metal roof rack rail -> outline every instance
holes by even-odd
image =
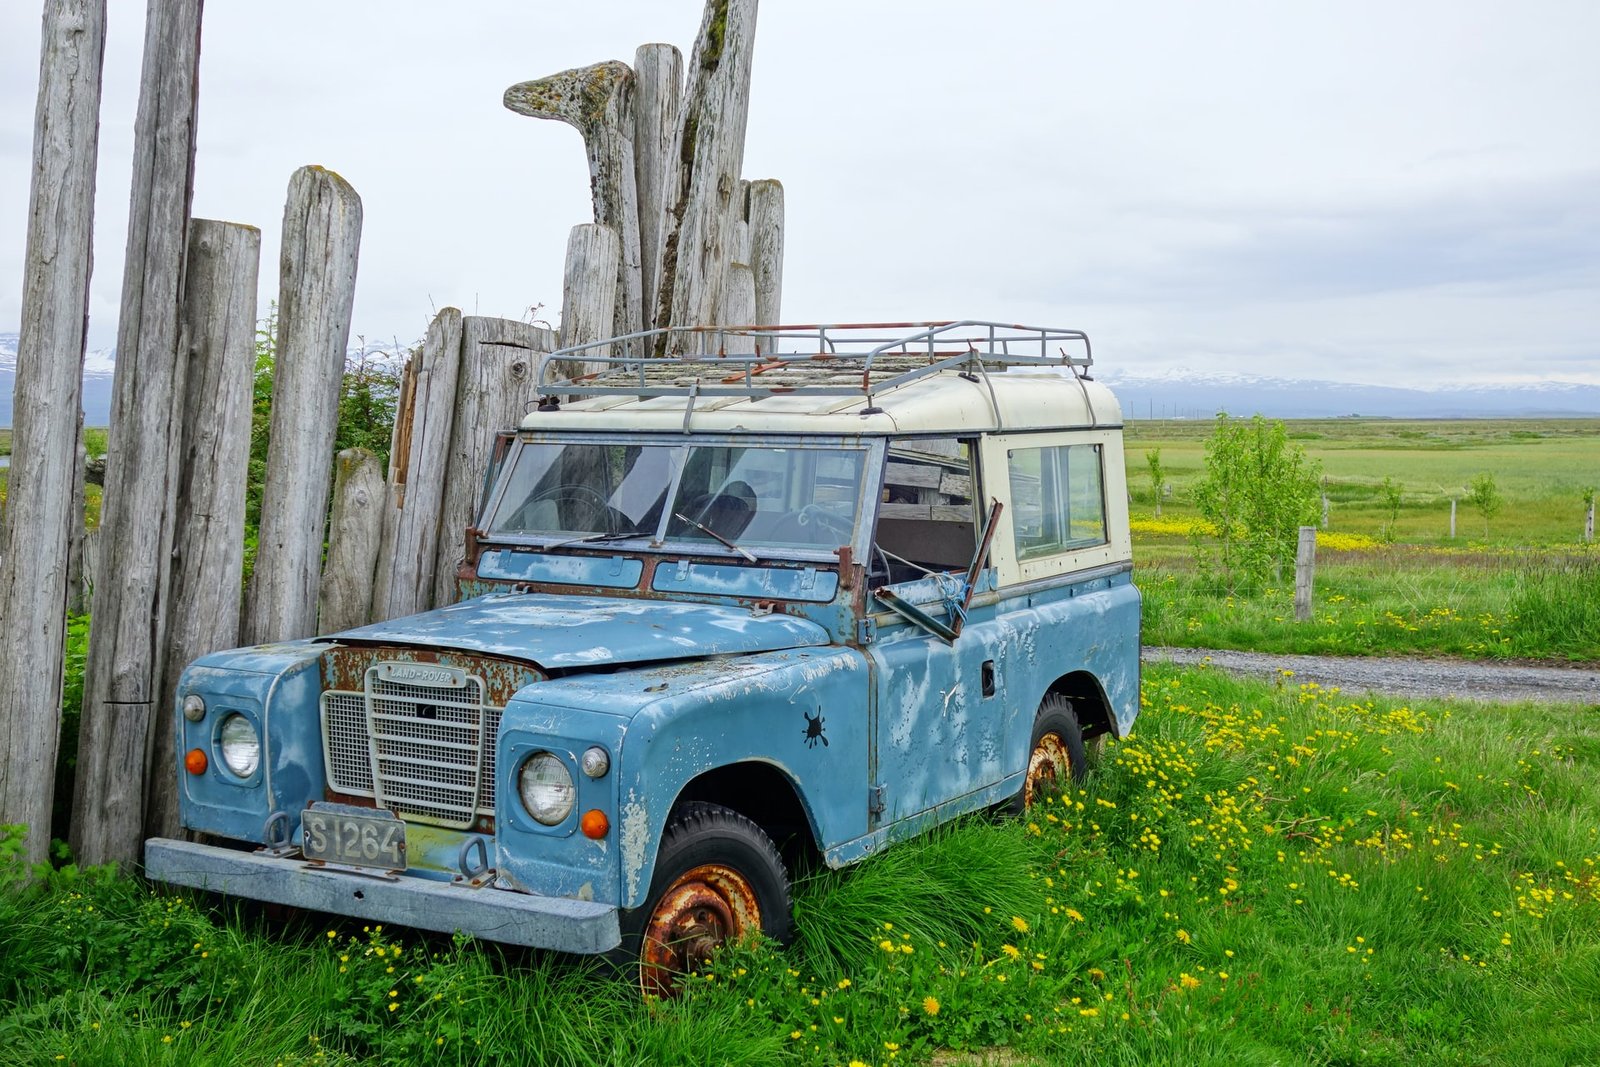
[[[934,322],[688,327],[649,330],[561,349],[541,356],[536,377],[537,397],[667,396],[764,398],[777,395],[864,396],[871,407],[872,397],[945,370],[986,370],[1027,365],[1066,367],[1082,379],[1093,362],[1089,338],[1083,331],[970,320]]]

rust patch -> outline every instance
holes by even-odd
[[[694,868],[679,876],[661,896],[644,928],[640,957],[639,981],[642,994],[666,998],[676,995],[677,976],[706,963],[717,947],[743,939],[761,928],[761,912],[752,886],[738,871],[719,864],[706,864]]]

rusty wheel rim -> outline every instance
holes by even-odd
[[[724,865],[710,864],[695,867],[679,876],[663,893],[644,928],[640,957],[640,987],[645,996],[669,997],[675,994],[678,976],[704,964],[717,947],[741,939],[761,928],[761,913],[753,887],[741,873]]]
[[[1030,756],[1024,787],[1024,809],[1030,809],[1043,797],[1045,790],[1052,787],[1071,772],[1071,760],[1063,738],[1059,733],[1052,731],[1044,734],[1035,745]]]

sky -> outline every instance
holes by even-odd
[[[1600,383],[1600,5],[1584,0],[1270,2],[1162,0],[1123,4],[946,0],[766,0],[758,20],[744,176],[782,180],[787,208],[783,318],[794,323],[976,318],[1087,330],[1103,374],[1232,373],[1413,386],[1552,381]],[[363,197],[364,223],[352,334],[371,343],[416,341],[437,309],[557,321],[567,231],[592,218],[581,136],[568,126],[514,115],[500,104],[508,85],[605,59],[631,60],[637,44],[662,40],[692,50],[701,0],[465,0],[448,6],[417,0],[210,0],[203,31],[194,216],[251,223],[263,229],[261,308],[274,297],[283,200],[291,172],[313,162],[340,172]],[[89,347],[115,344],[144,3],[109,0]],[[35,0],[0,4],[0,332],[17,328],[20,304],[42,5]]]

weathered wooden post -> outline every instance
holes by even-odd
[[[0,823],[28,826],[22,857],[31,864],[47,860],[60,720],[67,578],[64,564],[72,519],[88,288],[91,271],[93,203],[106,16],[105,0],[46,0],[44,11],[15,393],[12,464],[8,476],[8,503],[0,520],[0,618],[7,646],[0,668]]]
[[[596,223],[610,228],[620,241],[619,258],[609,277],[614,280],[613,319],[607,323],[606,335],[613,336],[642,330],[639,202],[634,142],[635,126],[633,71],[622,61],[608,61],[511,86],[504,94],[504,106],[519,114],[566,122],[582,132],[588,156]]]
[[[723,300],[722,320],[728,325],[749,325],[761,322],[757,309],[757,287],[755,274],[750,265],[743,262],[729,263]]]
[[[245,508],[250,442],[250,413],[253,382],[260,233],[255,227],[195,218],[190,225],[180,347],[185,387],[175,436],[180,440],[169,595],[151,731],[152,771],[148,785],[144,829],[146,836],[175,836],[180,833],[174,736],[170,722],[179,675],[190,660],[238,644]]]
[[[755,292],[755,322],[765,325],[781,324],[781,299],[784,244],[784,191],[780,182],[771,178],[750,182],[748,209],[751,252],[750,266],[754,272]]]
[[[443,499],[433,601],[436,606],[455,602],[458,568],[465,554],[465,528],[472,524],[497,433],[517,427],[530,404],[538,358],[555,347],[554,335],[543,327],[497,318],[467,316],[462,321],[461,366]]]
[[[620,244],[615,233],[607,227],[595,224],[579,224],[570,231],[564,270],[560,341],[562,347],[591,343],[610,337],[609,328],[613,318],[612,300],[615,292],[604,283],[611,275],[611,268],[620,252]],[[584,360],[562,361],[550,369],[545,378],[575,376],[588,372],[592,366]],[[597,357],[611,354],[609,350],[595,349],[590,354]]]
[[[1316,528],[1311,526],[1300,526],[1297,548],[1294,603],[1296,621],[1303,622],[1311,619],[1315,561]]]
[[[340,387],[345,367],[362,221],[362,202],[353,188],[332,171],[309,165],[292,175],[284,214],[278,316],[268,459],[262,500],[258,555],[252,576],[243,629],[243,641],[251,644],[307,637],[314,633]]]
[[[84,435],[84,416],[80,406],[77,422],[77,438],[72,476],[72,497],[67,558],[67,614],[72,615],[84,614],[88,609],[85,581],[86,501],[86,447]]]
[[[710,325],[719,322],[717,303],[724,289],[729,250],[732,201],[739,189],[748,112],[750,78],[758,0],[709,0],[688,68],[690,73],[674,155],[678,162],[675,188],[670,191],[662,236],[663,248],[656,314],[657,325],[688,326]],[[690,342],[681,336],[674,342],[680,350]]]
[[[1451,497],[1450,504],[1449,536],[1453,541],[1456,536],[1457,500]]]
[[[634,144],[640,247],[642,310],[641,329],[655,329],[662,250],[662,235],[668,190],[674,187],[676,164],[673,150],[679,125],[682,93],[682,53],[670,44],[653,43],[640,46],[635,52],[635,125]]]
[[[417,366],[408,421],[409,442],[403,491],[394,494],[385,521],[395,524],[392,533],[386,532],[377,572],[372,615],[379,621],[431,609],[442,505],[461,362],[462,315],[458,309],[449,306],[438,313],[430,325]]]
[[[101,564],[85,678],[71,834],[75,860],[88,866],[114,862],[133,867],[141,853],[146,780],[158,656],[162,644],[172,532],[171,507],[175,487],[173,425],[183,388],[177,345],[193,175],[201,6],[191,0],[149,0],[135,131],[132,186],[102,513]]]
[[[1596,492],[1593,488],[1586,493],[1586,502],[1587,506],[1583,537],[1585,544],[1594,541],[1596,506]]]
[[[387,499],[379,457],[361,447],[341,450],[336,457],[328,549],[319,591],[318,628],[321,633],[334,632],[363,625],[370,620],[375,575],[383,524],[383,506]]]

